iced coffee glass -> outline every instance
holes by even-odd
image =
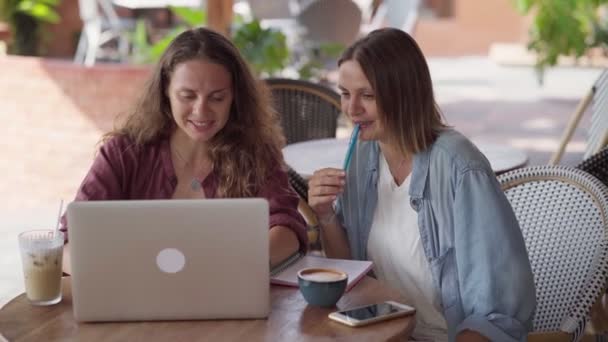
[[[55,304],[61,302],[61,294],[62,259],[64,240],[64,235],[62,232],[50,230],[32,230],[20,234],[19,239],[25,283],[26,295],[31,304],[41,306]]]

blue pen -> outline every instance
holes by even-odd
[[[356,124],[351,135],[344,163],[343,169],[346,171],[350,163],[350,162],[354,148],[356,144],[357,138],[359,131],[359,124]]]

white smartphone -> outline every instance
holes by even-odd
[[[386,301],[386,302],[358,307],[330,313],[328,317],[333,320],[351,326],[357,327],[394,318],[412,314],[416,311],[413,307],[392,301]]]

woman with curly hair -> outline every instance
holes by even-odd
[[[297,210],[298,196],[290,189],[281,151],[284,139],[276,114],[269,104],[269,92],[254,76],[234,45],[222,35],[204,28],[196,28],[182,33],[171,43],[156,66],[135,108],[115,130],[105,135],[99,153],[77,192],[76,201],[111,200],[263,197],[268,200],[270,211],[270,264],[275,265],[300,249],[305,251],[307,243],[304,222]],[[66,249],[64,268],[69,274],[69,248]],[[67,232],[66,219],[62,229]]]

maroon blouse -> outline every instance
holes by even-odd
[[[127,137],[120,136],[112,138],[104,143],[82,183],[74,201],[104,200],[136,200],[171,199],[177,185],[177,179],[173,165],[168,137],[142,146],[137,146]],[[289,228],[297,235],[302,252],[306,250],[307,238],[304,221],[297,209],[299,199],[296,193],[289,186],[287,174],[281,167],[277,167],[265,185],[259,192],[256,197],[262,197],[268,200],[270,213],[269,222],[270,227],[280,225]],[[216,172],[211,172],[202,183],[203,190],[207,198],[215,198],[218,184],[218,176]],[[67,223],[64,215],[62,222],[63,230],[66,234],[67,243]]]

